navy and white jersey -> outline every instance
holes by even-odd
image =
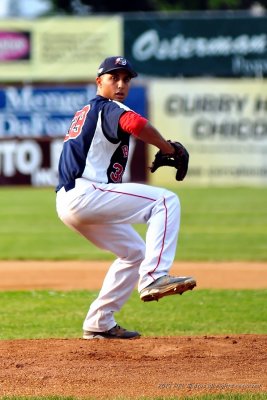
[[[130,134],[122,130],[119,126],[119,117],[126,111],[131,110],[126,106],[119,102],[110,100],[98,95],[80,110],[76,112],[64,141],[63,147],[59,162],[59,183],[55,191],[57,191],[64,186],[67,191],[75,186],[75,179],[82,177],[94,182],[105,183],[121,183],[128,157]]]

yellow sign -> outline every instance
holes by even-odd
[[[99,17],[77,18],[66,17],[62,18],[47,18],[30,21],[22,20],[0,20],[0,82],[13,81],[78,81],[94,79],[99,65],[104,58],[111,55],[122,55],[122,19],[118,16],[111,17]]]
[[[151,121],[162,133],[167,138],[178,141],[184,144],[190,153],[190,166],[188,175],[183,184],[232,184],[236,185],[251,184],[267,184],[267,83],[262,80],[206,79],[172,80],[155,81],[151,83],[149,95],[150,101]],[[175,174],[165,167],[151,175],[151,181],[156,184],[169,183],[174,183]],[[153,147],[150,156],[151,160],[155,152]]]

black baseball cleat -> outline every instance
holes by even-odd
[[[91,340],[92,339],[135,339],[140,338],[141,335],[138,332],[134,331],[129,331],[125,329],[118,325],[115,325],[114,327],[107,331],[103,332],[96,332],[88,331],[84,330],[83,335],[83,339]]]
[[[196,285],[196,280],[192,277],[174,277],[167,275],[164,276],[157,279],[157,280],[141,290],[140,295],[140,299],[146,302],[155,300],[157,301],[162,297],[171,295],[180,294],[184,293],[185,291],[192,290]]]

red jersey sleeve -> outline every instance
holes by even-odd
[[[147,124],[148,120],[140,115],[132,111],[128,111],[124,113],[123,113],[120,118],[119,120],[119,124],[122,129],[132,135],[138,137],[141,131],[144,127]]]

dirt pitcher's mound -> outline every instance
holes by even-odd
[[[0,395],[40,396],[53,395],[63,395],[101,399],[113,398],[120,395],[129,398],[145,396],[165,396],[194,395],[204,393],[248,392],[252,393],[267,392],[267,360],[266,355],[267,335],[232,335],[230,336],[143,338],[136,340],[102,340],[86,341],[81,339],[67,340],[60,339],[0,341],[1,366],[0,373]]]
[[[171,396],[190,395],[195,396],[202,393],[228,393],[234,392],[267,393],[267,335],[231,335],[231,336],[144,338],[137,340],[86,341],[81,339],[10,340],[0,341],[0,396],[7,395],[34,396],[59,395],[105,399],[118,397],[131,398],[145,396],[150,397],[155,396],[167,398]],[[0,262],[0,290],[57,289],[61,290],[84,289],[99,289],[109,266],[109,262],[46,262],[27,261],[23,262]],[[228,288],[226,289],[267,288],[267,265],[263,263],[175,263],[170,273],[182,275],[193,275],[197,280],[198,288]]]
[[[30,290],[47,289],[64,290],[85,289],[98,290],[101,286],[106,273],[111,263],[108,261],[0,261],[0,290]],[[196,279],[198,289],[209,288],[242,289],[258,289],[267,288],[267,263],[253,262],[175,262],[172,267],[170,273],[174,275],[187,276],[193,275]]]

